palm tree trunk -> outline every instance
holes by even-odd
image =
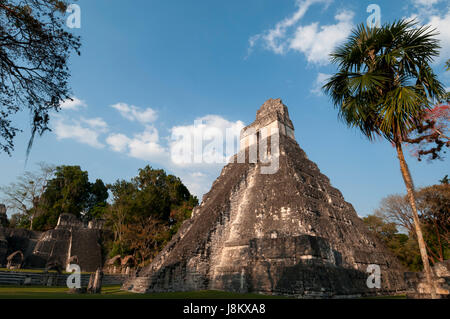
[[[424,270],[427,281],[431,291],[431,295],[432,299],[437,299],[436,291],[434,283],[432,279],[432,272],[430,267],[429,260],[425,243],[422,232],[418,215],[415,196],[414,191],[414,186],[410,172],[403,153],[402,146],[400,142],[396,142],[396,148],[400,165],[401,171],[407,191],[408,197],[412,210],[413,217],[414,223],[422,260],[424,266]]]

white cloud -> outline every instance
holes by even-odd
[[[207,147],[213,141],[219,139],[222,143],[227,130],[235,142],[237,148],[241,129],[245,126],[241,121],[231,122],[218,115],[208,115],[196,119],[194,125],[175,126],[171,128],[172,137],[180,137],[171,140],[167,146],[162,145],[161,141],[167,138],[160,139],[157,128],[147,125],[144,131],[131,137],[118,133],[112,133],[106,138],[106,142],[113,151],[125,154],[130,157],[152,162],[161,165],[173,174],[180,177],[192,193],[198,196],[201,196],[208,191],[214,179],[218,176],[223,165],[213,162],[205,164],[205,160],[210,160],[220,156],[221,160],[225,161],[226,146],[223,150],[223,153],[218,154],[215,149]],[[191,155],[195,154],[200,157],[201,163],[181,163],[178,158],[174,155],[174,149],[185,147],[183,137],[193,138],[195,135],[203,136],[203,144],[204,148],[199,150],[192,150]]]
[[[123,134],[111,134],[111,135],[107,137],[106,142],[112,149],[113,150],[117,152],[125,152],[130,141],[128,137]]]
[[[143,132],[136,134],[131,138],[130,138],[123,134],[112,134],[107,137],[106,142],[111,148],[115,152],[125,153],[129,156],[134,158],[156,162],[163,164],[167,164],[167,151],[159,142],[159,135],[157,129],[151,126],[147,126]]]
[[[264,48],[276,54],[284,54],[290,50],[299,52],[304,54],[310,63],[325,64],[329,64],[329,55],[336,45],[345,40],[352,30],[354,13],[346,10],[342,11],[335,16],[336,24],[320,26],[318,21],[305,26],[298,24],[312,4],[321,3],[327,7],[333,0],[297,0],[296,4],[298,8],[293,15],[277,23],[274,28],[253,36],[249,40],[249,55],[258,42],[263,42]]]
[[[70,99],[68,99],[62,102],[60,106],[62,110],[77,110],[82,107],[84,108],[88,106],[87,105],[84,101],[77,98],[78,97],[73,97]]]
[[[103,148],[104,146],[98,139],[100,133],[91,127],[83,127],[79,121],[73,121],[67,124],[63,118],[58,118],[53,129],[53,133],[54,132],[58,140],[67,139],[72,139],[80,143],[88,145],[95,148]]]
[[[419,6],[430,7],[436,4],[442,0],[413,0],[414,5]]]
[[[427,24],[431,25],[434,29],[435,27],[439,33],[437,37],[440,41],[440,47],[441,45],[440,53],[440,57],[435,62],[442,62],[450,58],[450,7],[446,14],[442,16],[436,15],[431,16],[428,21]]]
[[[153,123],[157,118],[157,114],[156,111],[150,108],[142,109],[138,107],[133,105],[129,105],[125,103],[118,103],[110,106],[115,109],[125,118],[131,121],[137,121],[143,124]]]
[[[91,119],[81,118],[81,120],[82,122],[87,124],[89,126],[94,129],[97,129],[102,132],[107,132],[108,130],[108,125],[102,118],[98,117],[96,118],[89,118]]]
[[[312,93],[318,96],[319,96],[323,95],[322,91],[322,87],[330,77],[332,75],[328,74],[322,73],[319,72],[311,90],[309,91]]]
[[[436,38],[440,40],[440,56],[434,60],[438,64],[447,60],[450,56],[450,7],[445,5],[442,9],[436,6],[433,6],[442,1],[439,0],[414,0],[413,2],[416,11],[411,14],[408,18],[408,20],[416,20],[422,25],[427,25],[434,29],[439,33]]]
[[[53,130],[58,140],[71,139],[95,148],[104,148],[106,144],[112,151],[124,154],[129,157],[151,162],[160,166],[180,177],[189,188],[192,193],[201,196],[208,191],[213,181],[219,174],[221,169],[226,161],[228,155],[234,155],[238,150],[240,133],[245,124],[241,121],[230,121],[218,115],[207,115],[196,119],[193,125],[175,126],[170,129],[172,136],[184,136],[193,137],[198,134],[202,137],[202,148],[197,150],[192,149],[192,154],[200,157],[200,163],[179,163],[177,158],[173,156],[172,150],[177,147],[183,146],[183,139],[170,140],[170,136],[160,138],[157,128],[150,124],[145,124],[143,131],[133,135],[114,132],[107,134],[104,142],[100,138],[111,129],[101,117],[70,119],[57,114]],[[124,117],[137,121],[139,116],[146,112],[136,108],[122,103],[113,107],[123,113]],[[221,147],[215,149],[214,141],[220,141]],[[149,117],[141,123],[156,119],[154,115]],[[233,147],[229,149],[226,144],[231,141]],[[168,140],[167,144],[162,141]],[[218,158],[220,163],[216,162]]]
[[[354,13],[350,11],[343,11],[334,16],[337,22],[336,24],[319,26],[318,21],[306,26],[299,26],[296,31],[294,38],[290,42],[290,48],[301,53],[305,54],[308,62],[313,63],[321,64],[323,65],[329,63],[329,55],[335,47],[346,39],[351,32],[353,25],[352,21],[354,16]]]
[[[286,37],[286,33],[290,27],[294,26],[299,20],[301,20],[311,5],[317,3],[328,3],[331,1],[321,0],[307,0],[301,1],[297,0],[296,4],[298,8],[296,12],[290,17],[284,19],[276,24],[274,28],[269,30],[262,34],[254,36],[250,38],[250,44],[252,47],[257,39],[262,38],[264,41],[266,48],[272,51],[277,54],[282,54],[285,52],[287,43],[284,41]]]
[[[136,135],[128,144],[130,156],[141,159],[148,160],[158,160],[163,158],[165,159],[167,154],[166,149],[159,144],[159,140],[158,131],[154,128],[148,126],[144,132]]]
[[[224,164],[228,156],[233,155],[237,151],[240,132],[245,124],[241,121],[231,122],[218,115],[209,115],[196,119],[194,125],[180,126],[171,128],[172,140],[170,144],[171,158],[172,162],[176,165],[209,164]],[[201,142],[194,142],[197,138]]]
[[[201,177],[205,177],[206,175],[204,173],[200,172],[193,172],[195,173],[191,173],[191,176],[195,178]]]

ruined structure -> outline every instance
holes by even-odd
[[[24,257],[23,253],[20,251],[16,251],[7,257],[7,268],[10,269],[21,269],[22,265],[23,265]]]
[[[259,109],[255,122],[241,132],[241,149],[230,164],[226,165],[208,193],[203,198],[202,204],[194,210],[192,217],[183,224],[179,231],[152,263],[123,285],[123,289],[141,293],[151,292],[203,290],[208,289],[290,295],[298,297],[348,297],[375,294],[390,294],[405,290],[403,270],[397,261],[368,230],[351,205],[345,201],[340,191],[332,187],[328,178],[320,172],[316,164],[311,162],[295,140],[294,128],[285,105],[279,100],[270,99]],[[379,265],[381,269],[381,288],[368,288],[367,281],[370,274],[366,272],[369,264]],[[256,161],[252,150],[256,146],[257,152]],[[268,166],[276,169],[267,171]]]
[[[134,257],[130,255],[126,256],[122,259],[120,255],[117,255],[107,260],[106,260],[104,268],[105,273],[112,274],[117,274],[128,275],[132,274],[135,270],[136,266],[136,262]]]
[[[4,266],[10,261],[5,258],[16,252],[20,252],[23,257],[22,268],[55,269],[65,270],[68,265],[75,262],[80,266],[82,271],[89,272],[95,271],[102,266],[102,262],[101,247],[99,243],[101,222],[90,223],[87,227],[74,216],[69,214],[62,214],[59,218],[58,223],[55,229],[44,232],[40,232],[21,229],[0,228],[0,266]]]
[[[405,272],[405,280],[408,286],[407,295],[407,299],[431,299],[431,289],[429,284],[424,273],[422,272]],[[445,299],[450,299],[450,260],[445,260],[447,261],[436,263],[432,268],[432,277],[438,298]]]

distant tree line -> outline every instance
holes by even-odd
[[[118,180],[114,183],[106,185],[100,178],[91,183],[87,171],[83,171],[79,166],[52,166],[41,163],[37,172],[26,172],[14,182],[1,188],[2,200],[13,214],[9,221],[9,226],[15,228],[24,228],[37,231],[45,231],[55,228],[60,215],[64,213],[73,214],[86,223],[95,219],[105,219],[105,230],[102,235],[102,244],[105,256],[126,255],[133,255],[141,265],[148,263],[155,256],[177,231],[183,221],[190,217],[192,210],[198,203],[197,197],[193,196],[179,178],[148,166],[139,170],[138,175],[130,180]]]
[[[396,255],[403,265],[412,271],[422,271],[423,265],[416,237],[411,208],[406,195],[392,195],[383,199],[380,206],[373,214],[363,218],[364,221],[372,232],[385,243],[388,248]],[[440,184],[422,188],[416,191],[416,195],[420,220],[423,231],[425,243],[430,263],[433,264],[446,260],[450,258],[450,187],[447,175]]]

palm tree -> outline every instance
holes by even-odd
[[[412,208],[416,234],[427,280],[431,290],[432,298],[437,298],[425,244],[418,216],[413,181],[402,150],[402,144],[410,132],[418,126],[425,113],[446,92],[429,65],[439,53],[439,46],[435,31],[427,27],[418,27],[414,21],[401,20],[379,28],[369,28],[362,25],[357,27],[344,45],[336,49],[331,55],[331,61],[338,66],[338,70],[322,88],[330,96],[335,106],[339,111],[339,117],[350,127],[357,127],[370,141],[379,136],[383,137],[395,146],[400,164],[401,171],[407,191],[409,202]]]

